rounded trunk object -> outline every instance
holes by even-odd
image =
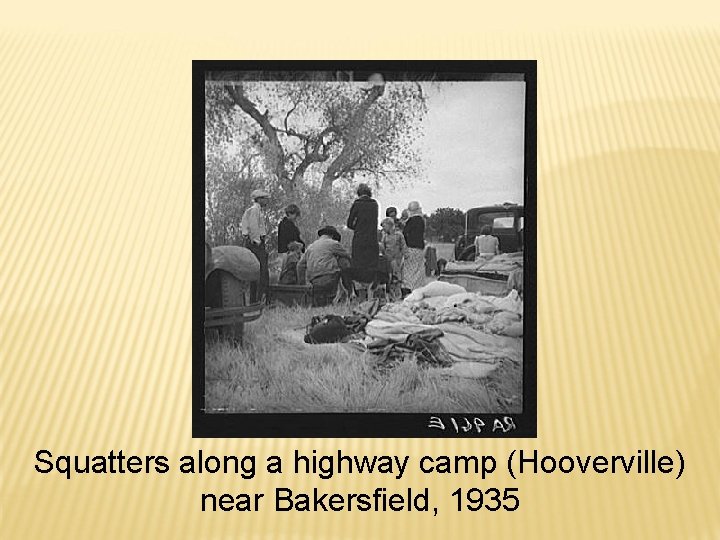
[[[236,246],[219,246],[212,249],[213,269],[219,269],[228,272],[240,281],[258,281],[260,277],[260,263],[257,257],[247,248]]]

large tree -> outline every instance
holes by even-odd
[[[216,188],[226,186],[230,177],[235,184],[247,187],[264,187],[272,190],[277,208],[289,202],[304,202],[319,205],[319,214],[312,221],[327,221],[334,203],[345,207],[351,195],[353,181],[365,180],[377,186],[412,182],[422,168],[418,150],[426,108],[422,85],[416,81],[361,83],[328,80],[326,74],[316,72],[308,81],[307,74],[284,74],[285,80],[258,80],[258,75],[234,74],[211,77],[206,86],[206,182],[210,198],[223,196]]]

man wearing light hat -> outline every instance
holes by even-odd
[[[251,198],[255,203],[244,212],[241,224],[242,232],[246,247],[255,254],[260,263],[260,277],[257,290],[253,299],[255,301],[262,300],[267,293],[269,281],[268,256],[265,242],[268,234],[268,225],[264,210],[269,202],[270,195],[267,191],[260,189],[256,189],[251,194]]]

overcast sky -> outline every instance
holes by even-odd
[[[418,180],[409,188],[383,189],[375,194],[381,208],[381,216],[387,206],[396,206],[400,210],[413,200],[419,201],[427,214],[440,207],[452,207],[466,210],[473,207],[506,202],[523,203],[524,129],[525,82],[456,82],[440,84],[429,92],[427,117],[425,123],[424,155],[426,162],[427,178]]]

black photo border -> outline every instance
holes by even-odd
[[[428,437],[537,438],[537,336],[536,223],[537,145],[537,61],[523,60],[339,61],[194,60],[192,64],[192,182],[193,280],[192,314],[193,330],[192,371],[192,437],[197,438],[219,437],[231,438],[268,437],[272,438],[347,437],[423,438]],[[380,72],[391,82],[393,72],[434,73],[434,80],[462,81],[479,80],[524,80],[526,84],[525,100],[524,273],[523,408],[520,414],[376,413],[206,413],[204,406],[205,381],[204,304],[204,281],[205,199],[205,74],[210,71],[262,71],[267,72],[290,71],[350,71],[369,74]]]

